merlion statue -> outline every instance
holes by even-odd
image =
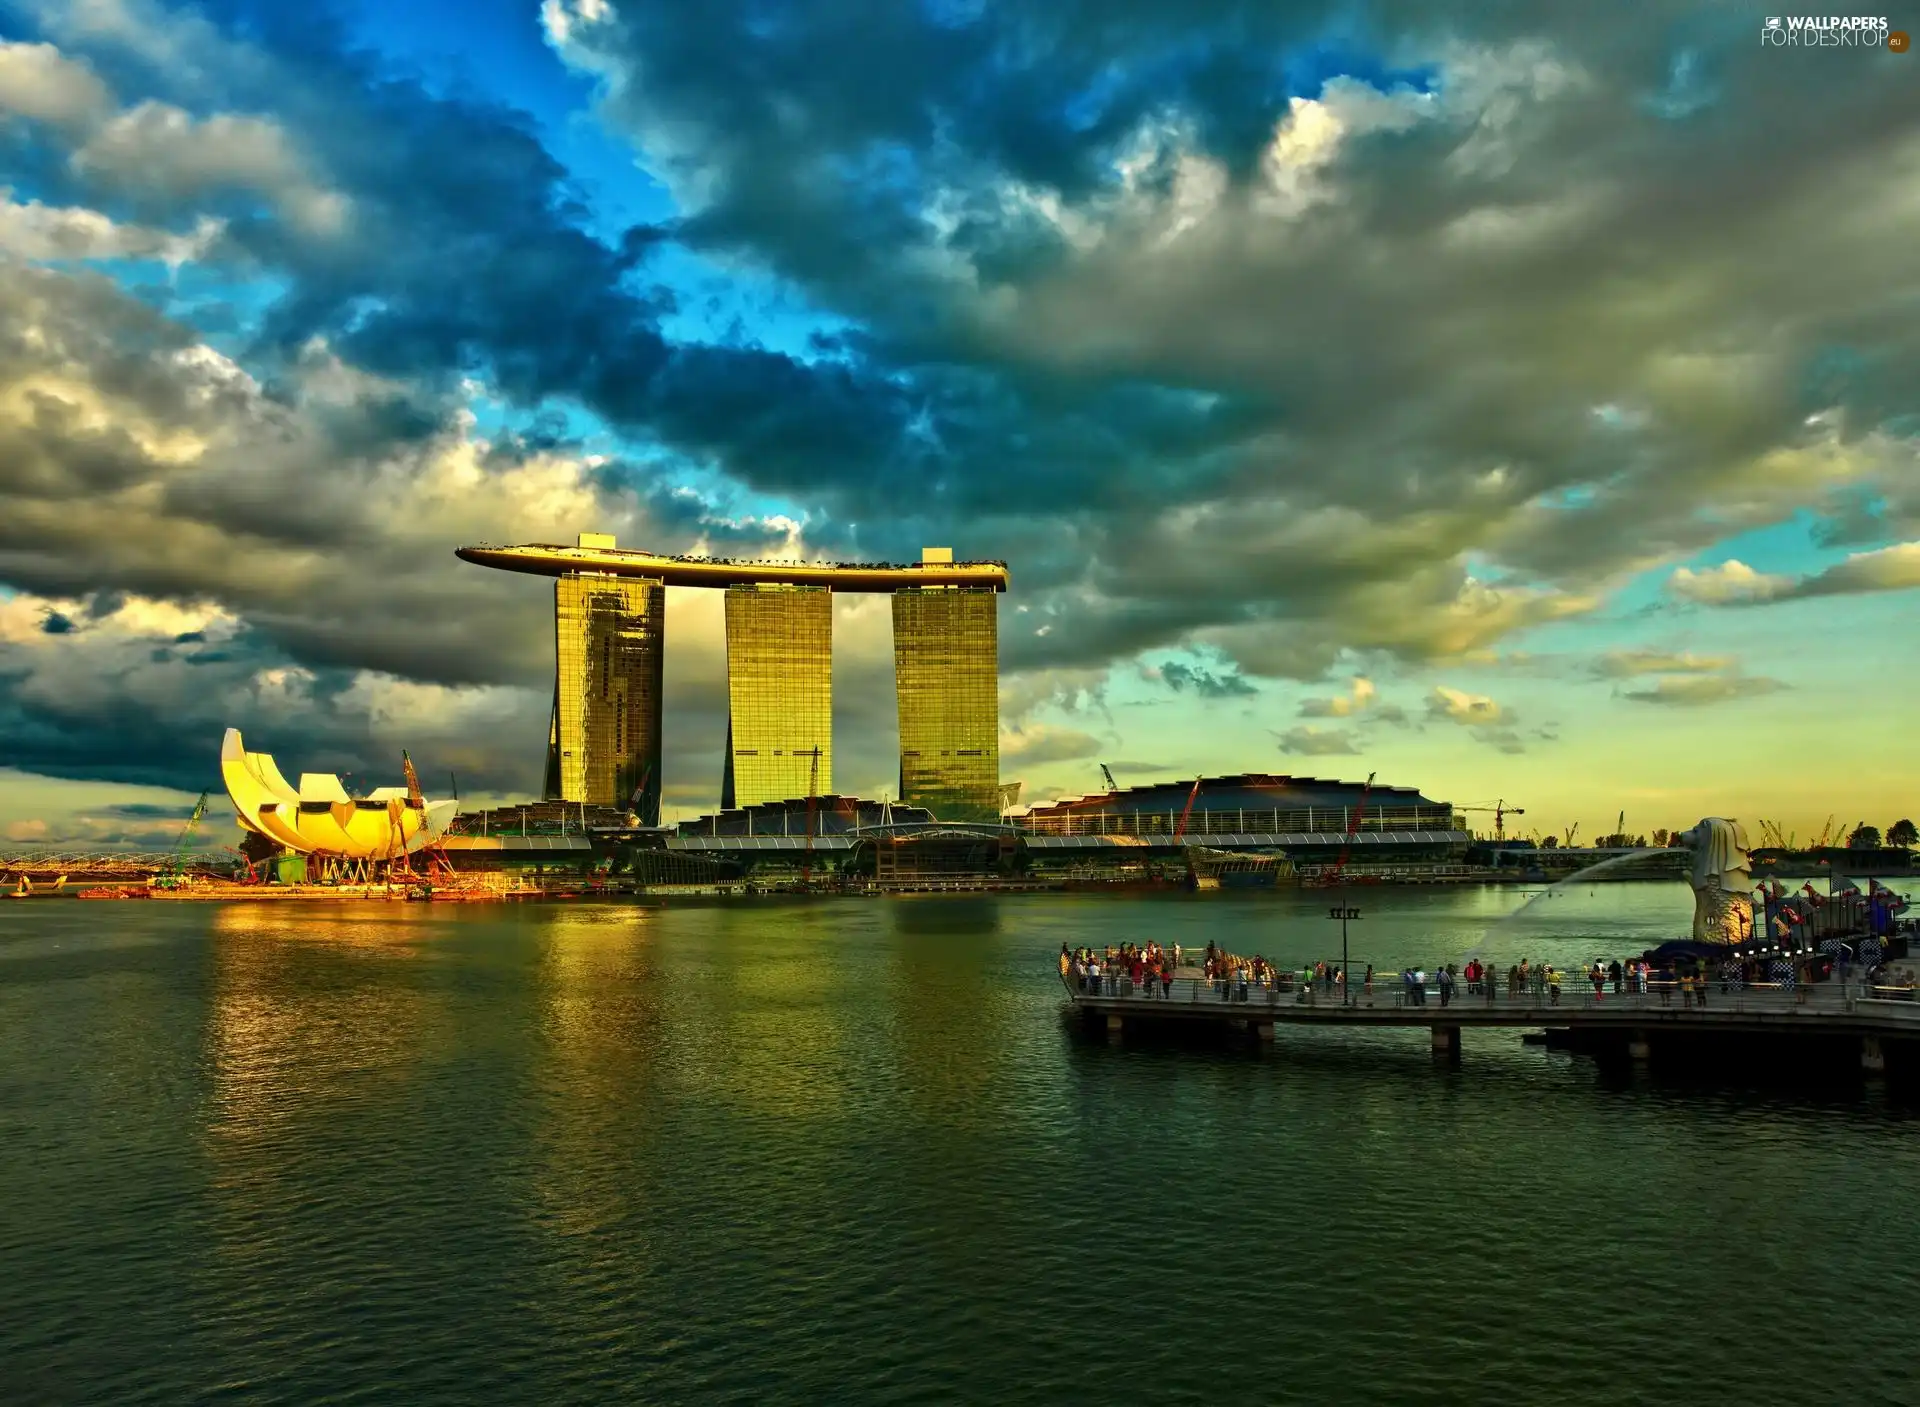
[[[1748,941],[1754,934],[1746,834],[1736,821],[1708,817],[1680,836],[1692,853],[1691,882],[1695,897],[1693,937],[1696,942],[1715,944],[1736,944]]]

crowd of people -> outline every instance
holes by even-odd
[[[1091,994],[1169,998],[1176,975],[1202,981],[1222,1000],[1251,1000],[1254,992],[1289,991],[1309,1000],[1317,993],[1344,990],[1345,976],[1339,965],[1323,962],[1307,964],[1297,971],[1281,969],[1261,955],[1249,957],[1231,953],[1211,941],[1197,963],[1183,969],[1184,951],[1178,943],[1167,948],[1156,943],[1112,945],[1099,949],[1062,944],[1059,960],[1059,974],[1077,990]],[[1373,970],[1368,966],[1365,979],[1367,992],[1371,993]]]
[[[1466,994],[1491,1004],[1502,999],[1548,1005],[1560,1005],[1566,984],[1590,984],[1594,1002],[1604,1002],[1610,994],[1616,997],[1657,996],[1663,1005],[1672,1005],[1677,994],[1683,1007],[1706,1009],[1711,987],[1723,993],[1753,985],[1795,990],[1803,1001],[1810,987],[1826,975],[1826,967],[1817,957],[1786,964],[1786,974],[1763,969],[1763,965],[1751,959],[1712,966],[1698,959],[1657,967],[1644,957],[1621,960],[1598,959],[1569,971],[1544,962],[1537,964],[1527,959],[1509,965],[1503,975],[1497,966],[1471,958],[1463,968],[1446,964],[1430,977],[1422,969],[1402,971],[1408,1005],[1426,1005],[1430,983],[1439,1005],[1450,1005],[1464,984]]]
[[[1178,943],[1167,949],[1158,944],[1108,946],[1102,950],[1085,947],[1073,949],[1063,942],[1059,960],[1060,974],[1079,990],[1088,994],[1170,996],[1172,982],[1182,956]]]
[[[1712,985],[1722,992],[1763,979],[1729,965],[1713,971],[1700,961],[1656,968],[1646,958],[1596,960],[1570,971],[1526,958],[1505,968],[1472,957],[1464,964],[1444,964],[1431,971],[1404,967],[1398,975],[1404,1005],[1448,1007],[1463,996],[1490,1004],[1502,1000],[1559,1006],[1566,985],[1590,984],[1594,1002],[1616,997],[1657,996],[1663,1005],[1672,1005],[1676,994],[1685,1008],[1707,1008]],[[1088,994],[1172,999],[1175,977],[1195,979],[1221,1001],[1270,1001],[1275,993],[1287,993],[1300,1003],[1346,996],[1348,976],[1340,964],[1323,961],[1304,964],[1298,969],[1282,968],[1262,956],[1242,957],[1210,942],[1197,963],[1184,968],[1181,945],[1127,944],[1097,949],[1062,945],[1059,960],[1060,975],[1077,990]],[[1355,997],[1373,998],[1376,972],[1368,964]],[[1809,969],[1778,985],[1804,991],[1817,974]]]

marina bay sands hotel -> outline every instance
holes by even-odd
[[[1001,562],[953,562],[950,548],[923,548],[921,562],[909,565],[752,562],[669,556],[618,547],[612,535],[580,534],[576,545],[462,546],[456,555],[479,565],[555,578],[556,677],[545,790],[550,799],[632,808],[646,825],[660,824],[666,586],[724,588],[729,722],[722,771],[722,808],[831,793],[832,592],[891,593],[900,751],[899,799],[947,819],[984,819],[998,816],[997,595],[1009,586],[1008,568]]]

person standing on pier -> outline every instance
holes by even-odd
[[[1550,1004],[1557,1006],[1560,1002],[1562,979],[1560,971],[1550,965],[1545,965],[1545,971]]]

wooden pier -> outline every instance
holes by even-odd
[[[1495,996],[1460,991],[1443,1007],[1437,988],[1409,989],[1398,976],[1376,976],[1372,991],[1346,995],[1337,987],[1281,987],[1194,977],[1175,977],[1168,992],[1156,983],[1136,989],[1124,978],[1101,977],[1098,990],[1080,990],[1071,977],[1062,979],[1075,1010],[1117,1036],[1131,1026],[1196,1024],[1245,1029],[1265,1042],[1281,1027],[1429,1028],[1434,1054],[1458,1059],[1463,1029],[1516,1028],[1556,1034],[1575,1043],[1622,1049],[1636,1060],[1648,1059],[1654,1046],[1680,1037],[1819,1038],[1857,1043],[1863,1070],[1884,1072],[1889,1043],[1920,1054],[1920,1004],[1911,988],[1873,988],[1857,982],[1814,984],[1799,990],[1768,985],[1709,984],[1701,1004],[1690,1003],[1679,989],[1595,993],[1590,982],[1566,982],[1556,1002],[1548,991],[1527,990],[1511,997],[1497,981]]]

